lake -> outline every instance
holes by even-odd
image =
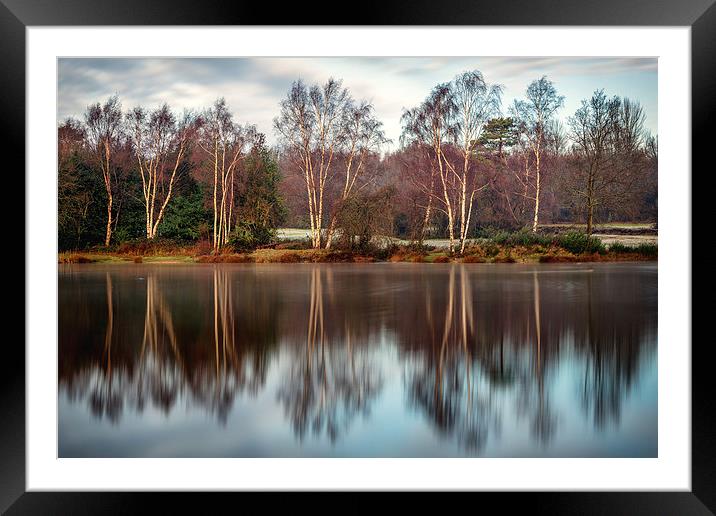
[[[58,442],[61,457],[657,457],[657,263],[538,264],[189,264],[60,265],[59,269]]]

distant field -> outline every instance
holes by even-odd
[[[643,229],[652,229],[655,225],[654,223],[628,222],[611,222],[613,223],[595,224],[594,228],[607,228],[611,227],[620,228]],[[549,228],[553,227],[558,228],[586,228],[586,224],[556,223],[558,224],[540,224],[539,227],[544,228]]]
[[[634,246],[644,243],[651,244],[656,244],[659,239],[653,224],[646,223],[611,223],[595,225],[595,236],[601,239],[603,243],[609,245],[617,242],[625,245]],[[310,238],[310,230],[298,228],[282,228],[278,230],[278,238],[282,240],[290,240]],[[575,229],[585,230],[585,225],[565,224],[551,224],[540,226],[544,229],[558,229],[560,230]],[[437,248],[444,248],[448,247],[449,243],[448,239],[428,239],[424,241],[425,245],[433,246]],[[634,231],[636,234],[621,234],[618,232],[626,230]],[[399,239],[393,239],[397,244],[407,244],[407,241]],[[638,234],[640,231],[651,231],[651,234]]]
[[[635,246],[641,244],[658,244],[658,234],[657,225],[652,223],[613,222],[604,224],[595,224],[594,228],[593,235],[601,239],[604,244],[609,245],[615,243],[619,243],[630,246]],[[541,230],[560,232],[568,230],[586,230],[586,225],[578,224],[546,224],[539,226]]]
[[[618,222],[611,222],[613,223],[595,224],[593,233],[606,234],[610,233],[629,234],[651,234],[655,235],[657,231],[657,225],[654,223],[640,223]],[[539,226],[541,231],[550,232],[552,231],[559,232],[570,230],[575,230],[586,231],[586,225],[582,224],[568,224],[544,224]]]
[[[656,234],[646,235],[635,235],[613,234],[594,233],[594,236],[600,238],[604,244],[609,245],[617,242],[629,246],[636,246],[640,244],[658,244],[658,237]]]
[[[297,239],[310,238],[310,229],[290,228],[280,228],[277,230],[278,238],[282,240],[292,240]]]

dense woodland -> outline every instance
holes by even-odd
[[[237,117],[222,98],[201,112],[178,111],[169,106],[124,108],[117,95],[87,107],[82,120],[67,119],[58,126],[58,249],[112,248],[129,242],[160,240],[200,246],[208,253],[254,248],[274,241],[278,226],[309,228],[312,248],[352,248],[382,235],[398,237],[421,244],[424,238],[448,238],[451,252],[462,253],[467,241],[491,229],[539,231],[545,223],[583,223],[590,234],[597,222],[657,220],[657,139],[644,129],[645,114],[638,100],[606,95],[599,89],[561,124],[564,99],[548,77],[536,78],[512,106],[502,106],[502,87],[488,83],[479,71],[468,71],[430,90],[422,103],[403,111],[400,142],[389,142],[371,103],[354,97],[340,79],[312,85],[296,80],[278,107],[273,129],[279,143],[272,147],[251,122]]]

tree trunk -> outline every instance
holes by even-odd
[[[466,226],[469,230],[469,227],[473,205],[474,197],[475,192],[473,191],[470,198],[469,205],[467,213]],[[464,252],[465,247],[466,243],[466,238],[462,240],[460,250],[460,254],[463,254]]]
[[[466,218],[467,190],[467,171],[469,164],[469,159],[466,153],[464,160],[463,171],[461,184],[460,215],[460,232],[459,236],[460,250],[461,255],[465,246],[465,242],[467,234]]]
[[[541,187],[541,150],[539,141],[534,149],[534,152],[536,161],[535,164],[536,178],[535,189],[535,199],[533,223],[532,228],[532,232],[536,234],[539,221],[539,210]]]
[[[331,219],[331,220],[327,234],[325,247],[326,249],[330,249],[337,221],[337,214],[334,214]]]
[[[593,170],[590,170],[588,178],[587,195],[587,234],[591,236],[593,224],[594,194],[594,179],[595,174]]]
[[[454,243],[455,239],[454,234],[454,219],[451,208],[448,206],[448,213],[449,235],[449,249],[450,253],[453,253],[455,247]]]
[[[538,152],[536,162],[536,181],[535,202],[533,223],[532,230],[535,234],[537,231],[539,220],[539,213],[540,197],[541,185],[540,162],[540,157]]]
[[[439,145],[436,149],[436,153],[440,176],[443,189],[443,197],[446,209],[445,210],[448,218],[449,232],[449,250],[452,255],[454,249],[454,218],[451,201],[449,195],[446,174],[448,173],[444,170],[442,161],[443,157]]]
[[[218,172],[218,142],[215,142],[214,161],[214,173],[213,196],[213,212],[214,216],[213,221],[213,243],[214,251],[218,250],[217,231],[217,194]]]
[[[323,203],[324,187],[323,171],[321,169],[321,176],[319,179],[319,198],[317,218],[316,224],[317,232],[317,248],[320,249],[321,247],[322,236],[321,232],[322,228]]]
[[[105,140],[104,145],[104,161],[102,164],[105,186],[108,198],[107,199],[107,213],[108,213],[106,230],[105,247],[110,245],[112,230],[111,223],[112,225],[112,207],[113,201],[111,184],[110,165],[110,158],[111,154],[109,142]]]
[[[425,236],[425,232],[430,222],[432,207],[432,201],[433,203],[432,195],[432,189],[433,185],[431,182],[431,193],[428,199],[428,204],[426,208],[425,215],[423,221],[422,227],[420,229],[419,238],[419,242],[422,247]]]
[[[112,231],[111,225],[112,221],[112,203],[113,201],[111,191],[108,191],[107,213],[108,213],[105,242],[105,247],[109,247],[110,243]]]

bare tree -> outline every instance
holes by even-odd
[[[499,112],[502,90],[500,86],[488,85],[479,71],[475,70],[458,75],[451,83],[437,85],[426,100],[417,108],[405,111],[402,117],[403,126],[402,143],[424,145],[431,148],[435,175],[438,180],[438,193],[434,192],[432,186],[423,185],[427,194],[439,201],[441,208],[448,220],[449,244],[450,252],[454,252],[456,245],[455,229],[459,221],[457,240],[460,253],[464,251],[476,192],[488,186],[478,184],[477,172],[473,166],[479,142],[487,122]]]
[[[583,100],[582,105],[569,120],[572,139],[574,143],[573,152],[577,167],[576,183],[574,190],[578,197],[582,199],[586,211],[587,233],[591,234],[593,229],[595,209],[600,206],[625,200],[641,178],[641,173],[646,163],[644,148],[645,134],[643,125],[645,117],[642,107],[637,102],[617,97],[607,98],[603,90],[597,90],[589,100]]]
[[[88,106],[85,114],[86,134],[89,146],[95,159],[99,164],[102,172],[107,198],[107,220],[105,242],[105,246],[109,246],[112,232],[113,178],[114,172],[112,162],[112,154],[121,136],[122,113],[120,100],[117,95],[113,95],[103,104],[98,103]]]
[[[371,182],[373,178],[366,174],[366,158],[378,150],[381,146],[389,141],[385,136],[382,127],[382,123],[374,116],[373,107],[370,103],[364,101],[357,105],[352,102],[347,102],[343,117],[343,122],[341,149],[342,149],[344,181],[338,202],[338,208],[333,210],[329,227],[326,238],[326,248],[330,248],[340,211],[353,193],[361,190]]]
[[[69,117],[58,128],[58,160],[65,158],[74,152],[78,152],[84,149],[86,138],[86,129],[79,120]]]
[[[648,134],[645,139],[645,150],[648,158],[655,161],[658,159],[658,137],[650,134]]]
[[[151,240],[156,236],[157,230],[172,195],[178,171],[189,150],[200,119],[188,112],[178,121],[166,103],[159,108],[149,113],[140,107],[136,107],[126,115],[129,136],[133,147],[142,181],[142,193],[146,219],[146,237]]]
[[[558,95],[552,82],[544,76],[530,83],[526,91],[526,101],[515,101],[511,110],[514,117],[523,142],[523,148],[531,154],[531,159],[525,158],[525,178],[520,180],[524,182],[525,196],[534,202],[534,214],[532,224],[532,231],[536,233],[539,222],[540,197],[542,186],[542,157],[548,144],[549,130],[553,115],[564,104],[564,97]],[[534,171],[534,183],[530,182],[530,171],[533,167]],[[516,177],[521,178],[520,173]]]
[[[397,199],[398,203],[403,205],[400,208],[407,218],[407,224],[406,231],[411,241],[422,245],[434,214],[433,205],[433,193],[435,189],[435,168],[433,164],[431,148],[426,144],[416,141],[387,156],[385,160],[388,169],[397,168],[399,173],[394,177],[401,185]]]
[[[300,80],[294,82],[287,96],[280,104],[281,111],[278,117],[274,119],[274,128],[296,161],[304,179],[307,193],[312,244],[314,248],[320,248],[322,244],[322,227],[324,211],[324,197],[330,174],[332,170],[331,166],[336,151],[345,137],[345,111],[350,102],[349,93],[340,80],[331,78],[322,86],[314,85],[309,88]]]
[[[434,198],[440,205],[440,209],[448,218],[449,248],[452,253],[455,248],[455,237],[454,233],[456,210],[454,195],[455,175],[451,174],[446,165],[444,156],[445,146],[451,139],[453,131],[452,120],[456,107],[448,84],[440,84],[434,88],[428,98],[418,107],[404,111],[401,120],[403,124],[403,131],[401,137],[403,144],[425,146],[431,150],[432,158],[433,172],[439,183],[437,191],[422,185],[426,194]]]
[[[208,157],[207,165],[213,170],[213,246],[215,252],[220,250],[228,241],[231,231],[235,224],[234,202],[235,188],[235,178],[239,164],[259,136],[254,126],[243,127],[235,123],[224,99],[220,98],[204,115],[199,140],[199,144]]]
[[[475,70],[462,73],[455,78],[451,84],[451,91],[454,99],[455,111],[454,128],[453,132],[455,145],[459,150],[462,157],[462,167],[459,171],[446,159],[446,165],[458,180],[460,191],[459,195],[460,225],[459,239],[460,253],[464,252],[472,211],[475,194],[480,190],[485,188],[489,183],[478,185],[477,173],[471,165],[475,157],[479,143],[486,125],[491,118],[499,114],[501,102],[502,87],[498,85],[487,85],[480,71]]]

